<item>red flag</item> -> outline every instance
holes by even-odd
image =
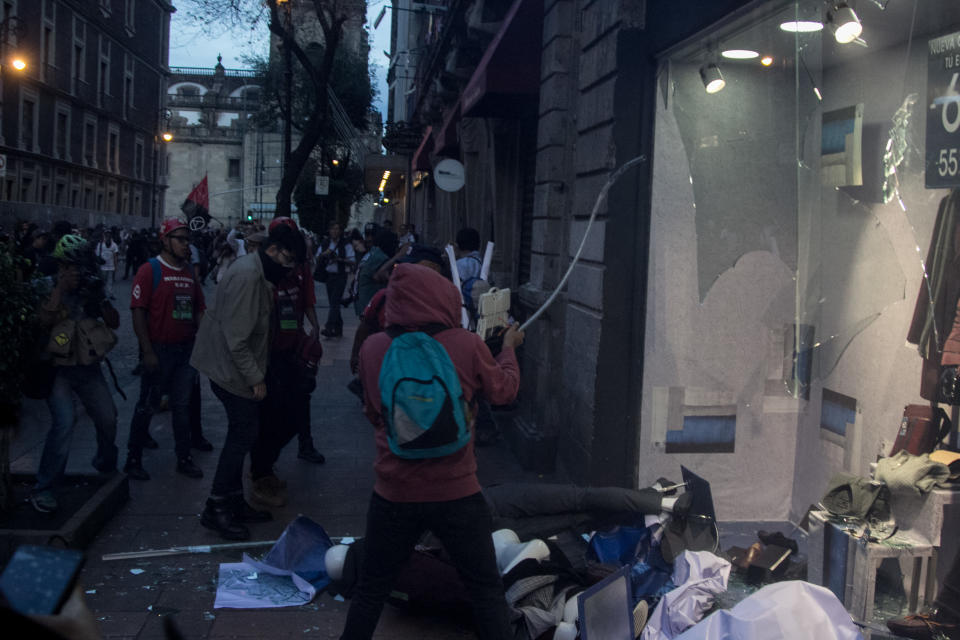
[[[185,200],[181,208],[186,216],[191,229],[196,230],[202,229],[206,226],[210,219],[209,208],[209,196],[207,176],[205,175],[201,181],[190,193]]]

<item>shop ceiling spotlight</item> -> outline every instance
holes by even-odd
[[[729,49],[721,52],[722,57],[729,59],[734,59],[745,60],[757,58],[760,54],[756,51],[745,49]]]
[[[722,90],[725,86],[725,81],[718,66],[714,63],[711,63],[701,66],[699,72],[707,94],[713,94]]]
[[[832,31],[837,42],[843,44],[847,44],[856,40],[862,34],[862,26],[859,19],[853,9],[845,3],[838,3],[833,10],[828,12],[827,17]]]
[[[780,29],[786,32],[795,33],[809,33],[819,31],[823,29],[823,24],[818,21],[801,21],[794,20],[790,21],[787,21],[780,24]]]

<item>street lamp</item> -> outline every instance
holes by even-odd
[[[18,43],[25,36],[26,30],[24,23],[15,16],[9,16],[0,22],[0,113],[2,108],[4,90],[3,83],[3,73],[7,66],[12,66],[17,72],[22,72],[28,67],[24,58],[16,56],[11,60],[9,65],[6,62],[7,49],[11,44]],[[0,126],[0,141],[2,141],[2,126]],[[2,116],[0,116],[0,123],[2,123]]]
[[[157,130],[159,133],[154,135],[152,170],[153,177],[151,187],[152,191],[151,200],[151,226],[156,227],[156,220],[157,210],[159,206],[159,192],[158,188],[159,166],[159,157],[161,142],[168,143],[172,142],[174,138],[173,134],[169,130],[169,122],[173,113],[168,109],[164,108],[159,110],[158,117]]]

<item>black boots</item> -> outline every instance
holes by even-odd
[[[249,522],[264,522],[272,520],[272,514],[268,511],[260,511],[249,505],[242,495],[223,498],[209,497],[201,517],[201,525],[216,532],[225,539],[232,540],[248,540],[250,536],[249,529],[242,523]]]
[[[228,498],[219,498],[209,497],[201,517],[201,525],[218,533],[222,538],[230,540],[247,540],[251,537],[249,530],[235,518],[235,500]]]

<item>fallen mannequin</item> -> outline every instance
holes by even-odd
[[[587,543],[579,533],[641,523],[644,516],[673,515],[675,520],[682,519],[690,508],[692,494],[677,492],[681,485],[660,479],[652,488],[635,490],[615,487],[585,488],[568,485],[530,484],[507,484],[486,488],[484,493],[498,531],[492,532],[499,570],[503,579],[506,599],[514,613],[513,620],[517,639],[535,639],[553,631],[562,620],[571,625],[571,611],[576,611],[576,596],[586,588],[609,573],[614,567],[594,561],[592,567],[586,567]],[[427,533],[399,574],[390,599],[396,605],[433,614],[440,612],[455,616],[470,616],[470,601],[453,565],[448,561],[442,548]],[[364,547],[363,539],[349,546],[339,545],[332,547],[326,557],[327,572],[334,581],[332,589],[349,598],[358,578]]]

